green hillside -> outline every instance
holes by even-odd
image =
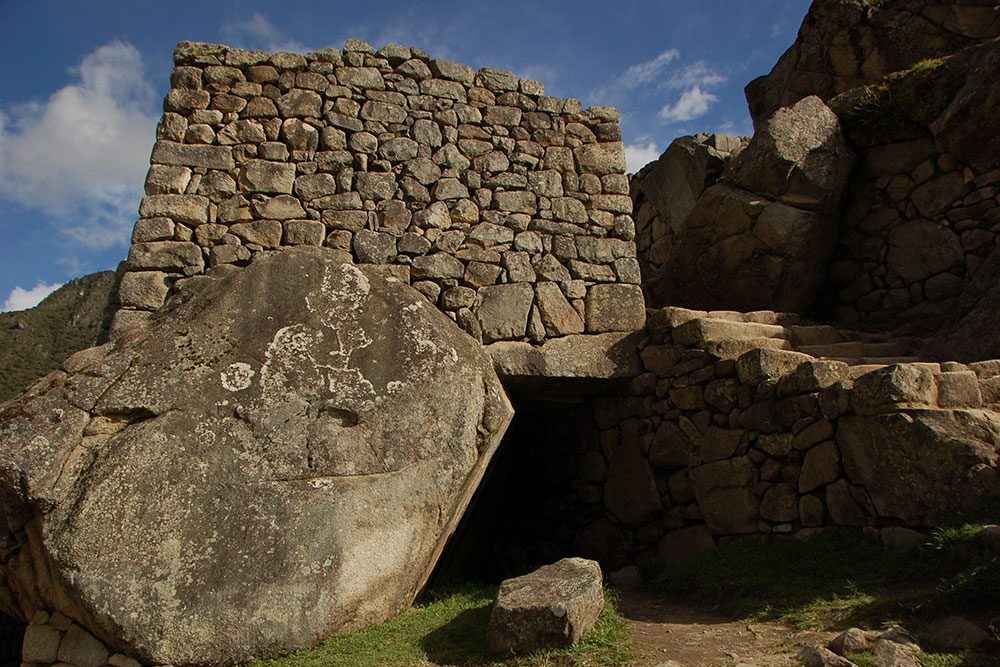
[[[0,401],[6,401],[21,391],[36,379],[57,368],[64,359],[73,353],[104,341],[114,310],[114,298],[117,281],[115,272],[107,271],[92,274],[70,281],[31,309],[0,314]]]

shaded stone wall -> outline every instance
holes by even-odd
[[[643,371],[630,382],[627,395],[592,399],[592,435],[582,439],[573,464],[572,516],[586,518],[575,530],[575,548],[614,569],[631,564],[648,567],[674,564],[730,536],[751,534],[808,535],[827,526],[856,526],[892,545],[914,539],[920,531],[971,510],[997,489],[1000,443],[1000,362],[857,365],[815,358],[792,349],[791,338],[806,340],[820,327],[799,327],[795,318],[776,313],[708,313],[669,308],[650,312],[646,341],[639,345]]]
[[[473,336],[485,341],[530,339],[642,327],[643,309],[618,111],[603,106],[582,110],[577,100],[544,96],[542,85],[498,69],[474,69],[395,44],[376,51],[367,43],[350,39],[343,50],[327,49],[304,55],[241,51],[218,45],[185,42],[176,47],[172,87],[167,95],[121,291],[121,322],[160,307],[175,281],[223,264],[246,264],[255,253],[298,244],[326,245],[356,263],[379,264],[426,295]]]
[[[827,285],[827,299],[838,319],[845,321],[870,320],[919,320],[934,328],[953,316],[961,292],[995,246],[1000,224],[1000,169],[984,170],[958,160],[927,136],[871,147],[865,151],[853,179],[849,200],[842,220],[837,255],[831,267]]]

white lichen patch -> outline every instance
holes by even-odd
[[[251,386],[254,377],[256,373],[249,364],[241,362],[231,364],[226,370],[221,372],[221,380],[223,387],[229,391],[235,392],[243,390]]]

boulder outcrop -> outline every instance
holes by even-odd
[[[40,609],[62,611],[113,648],[153,664],[226,664],[308,646],[331,634],[381,621],[408,603],[425,580],[478,483],[513,413],[484,350],[415,290],[380,273],[337,261],[330,250],[305,246],[259,256],[249,267],[189,281],[161,311],[103,346],[78,353],[20,397],[2,406],[4,458],[0,467],[0,491],[7,525],[1,594],[4,613],[30,618]]]
[[[636,247],[643,283],[653,282],[664,266],[672,260],[676,247],[676,238],[683,232],[684,224],[701,194],[718,180],[728,162],[746,147],[748,138],[714,134],[678,137],[657,160],[644,167],[631,181],[631,192],[636,229]]]
[[[1000,36],[1000,20],[992,3],[973,0],[931,0],[927,2],[870,2],[866,0],[816,0],[811,6],[800,27],[796,41],[781,57],[769,74],[753,80],[746,87],[745,92],[755,126],[779,108],[791,105],[806,96],[817,95],[823,100],[881,78],[889,73],[907,69],[919,61],[953,53],[966,46]]]
[[[640,206],[637,246],[651,305],[679,305],[691,308],[749,310],[772,309],[801,313],[810,307],[825,278],[825,269],[836,247],[839,207],[853,160],[836,115],[816,97],[808,97],[773,114],[745,147],[735,138],[727,160],[698,142],[678,140],[648,172],[641,173],[634,183]],[[646,247],[642,238],[648,226],[657,238]],[[711,170],[728,164],[720,179]],[[642,212],[642,207],[655,208],[655,215]]]

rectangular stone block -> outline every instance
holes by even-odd
[[[484,342],[491,342],[501,340],[518,340],[525,336],[534,295],[534,290],[530,284],[515,283],[511,284],[485,287],[479,290],[479,306],[476,313],[482,328]]]
[[[182,271],[187,268],[193,267],[199,269],[204,269],[204,262],[201,249],[196,243],[175,241],[160,241],[134,244],[130,249],[127,262],[131,269],[145,269],[171,271]]]
[[[160,271],[132,271],[124,275],[119,286],[119,303],[123,307],[152,310],[158,309],[163,304],[169,290],[168,274]]]
[[[192,145],[160,140],[154,146],[150,162],[156,164],[175,165],[213,169],[229,170],[235,167],[231,148],[223,146],[203,145]]]
[[[645,307],[644,298],[640,287],[632,285],[604,284],[591,286],[588,290],[585,305],[586,333],[602,333],[616,331],[631,331],[643,329],[645,323]]]
[[[209,200],[205,197],[197,195],[169,194],[162,195],[149,195],[143,198],[139,210],[140,217],[147,218],[167,217],[176,222],[192,225],[207,224],[209,216]]]

